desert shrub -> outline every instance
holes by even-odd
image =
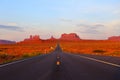
[[[0,54],[0,59],[5,59],[9,57],[9,55],[7,54]]]
[[[25,58],[32,57],[28,54],[24,54],[23,53],[22,58]]]
[[[43,54],[39,52],[37,53],[36,54],[36,55],[40,55]]]
[[[8,63],[14,61],[13,59],[9,59],[5,60],[1,63],[3,64],[4,63]]]
[[[41,54],[42,53],[34,52],[32,53],[26,53],[22,55],[22,58],[26,58],[36,56]]]
[[[0,53],[1,52],[4,50],[0,49]]]
[[[113,54],[118,55],[120,55],[120,51],[117,51],[113,52]]]
[[[94,53],[105,53],[107,51],[101,50],[93,50]]]
[[[36,55],[40,55],[42,53],[38,52],[34,52],[30,55],[34,55],[32,56]]]

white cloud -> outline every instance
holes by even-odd
[[[0,29],[10,30],[15,31],[23,31],[23,29],[22,28],[18,26],[14,26],[4,25],[0,25]]]
[[[119,31],[120,33],[120,20],[113,20],[113,21],[106,23],[106,30],[108,35],[120,35]]]
[[[72,20],[70,19],[61,18],[60,21],[65,22],[72,22]]]
[[[18,24],[14,22],[11,22],[6,24],[9,26],[18,26]]]
[[[88,22],[84,23],[80,23],[75,26],[77,26],[76,31],[80,34],[83,39],[85,38],[98,39],[105,39],[110,36],[120,35],[119,31],[120,33],[120,20],[114,20],[112,21],[101,23],[97,23],[93,22],[87,23]]]

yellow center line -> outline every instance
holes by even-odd
[[[60,61],[57,61],[56,64],[57,65],[59,66],[60,65]]]

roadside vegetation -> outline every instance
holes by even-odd
[[[83,40],[79,41],[68,41],[70,42],[62,41],[60,42],[61,44],[62,49],[67,52],[74,53],[90,54],[95,55],[99,55],[114,56],[119,56],[120,58],[120,41],[114,41],[100,40]]]
[[[17,60],[31,57],[36,56],[43,54],[48,54],[48,53],[53,51],[56,46],[56,43],[54,42],[42,42],[44,43],[36,44],[8,44],[0,45],[0,64],[1,64]]]

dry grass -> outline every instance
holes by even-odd
[[[119,56],[120,58],[120,42],[114,41],[100,41],[86,40],[83,40],[79,41],[60,41],[60,44],[63,50],[64,51],[74,53],[79,53],[88,54],[99,55],[114,56]],[[46,54],[54,50],[56,46],[56,42],[43,42],[39,44],[15,44],[7,45],[9,44],[5,45],[0,45],[0,64],[13,61],[16,60],[25,58],[35,56],[42,54]]]
[[[42,54],[46,54],[52,51],[53,51],[56,46],[56,43],[54,42],[44,42],[40,44],[10,44],[12,45],[8,44],[4,45],[0,45],[0,64],[3,63],[9,62],[15,60],[21,59],[29,57],[36,56]]]
[[[95,40],[97,41],[93,40],[83,40],[79,41],[68,41],[70,42],[61,41],[61,46],[64,51],[74,53],[82,53],[87,54],[100,55],[115,56],[120,56],[120,42],[118,41],[111,41],[103,40],[105,41],[99,40],[100,41]]]

